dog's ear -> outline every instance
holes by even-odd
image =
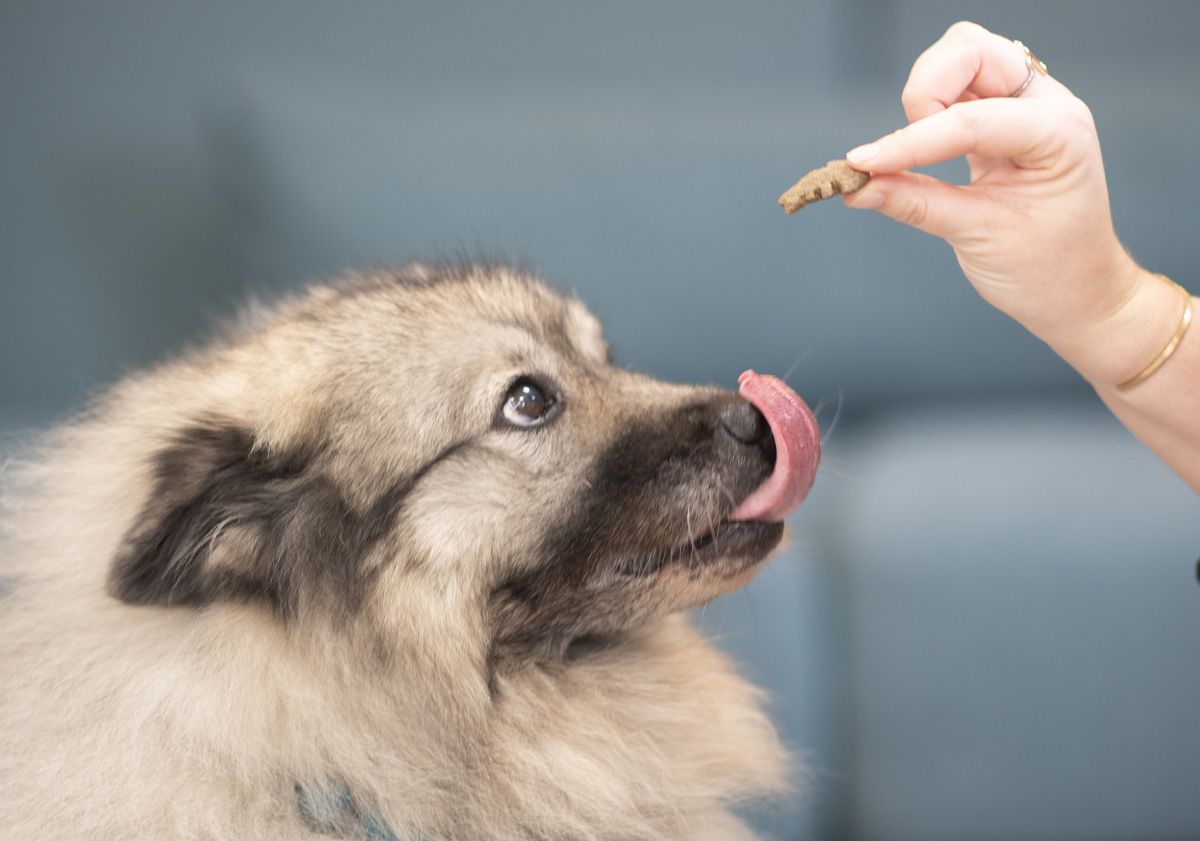
[[[263,589],[271,585],[260,576],[264,539],[273,531],[288,497],[295,494],[303,480],[303,459],[274,459],[255,449],[253,435],[242,427],[224,423],[206,423],[185,428],[153,458],[154,484],[148,501],[122,543],[109,575],[109,593],[124,601],[139,604],[203,604],[224,593],[232,594],[237,587]]]
[[[282,454],[257,447],[252,433],[238,425],[212,422],[186,428],[153,458],[154,482],[151,496],[124,539],[109,574],[109,593],[130,604],[201,605],[223,598],[265,600],[286,615],[294,615],[313,599],[335,599],[339,610],[356,609],[365,589],[364,555],[390,521],[390,511],[352,512],[331,481],[320,475],[315,464],[315,447]]]

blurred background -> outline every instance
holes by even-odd
[[[6,0],[0,9],[0,440],[10,447],[125,373],[198,340],[249,295],[269,296],[353,267],[461,254],[512,257],[580,294],[606,322],[620,362],[663,378],[733,385],[744,367],[782,374],[820,411],[829,454],[813,495],[794,521],[790,546],[748,589],[708,606],[699,618],[771,693],[784,738],[808,759],[803,794],[746,816],[777,839],[1189,839],[1200,837],[1200,506],[1195,495],[1126,434],[1063,362],[972,293],[945,244],[874,215],[827,203],[786,218],[774,199],[803,172],[903,123],[898,96],[912,60],[958,18],[1025,40],[1094,111],[1103,143],[1118,231],[1143,264],[1200,290],[1194,151],[1200,128],[1200,5],[1189,2],[702,2],[615,3],[170,0]],[[934,171],[960,181],[966,167],[952,164]]]

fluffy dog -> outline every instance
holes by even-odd
[[[0,602],[0,838],[48,841],[128,839],[690,839],[750,837],[730,807],[782,788],[787,762],[755,690],[677,612],[745,584],[782,535],[781,516],[732,516],[748,505],[777,514],[790,507],[777,462],[796,453],[779,436],[809,434],[729,391],[666,384],[613,366],[598,323],[580,304],[507,267],[410,267],[320,286],[253,316],[208,347],[114,386],[83,416],[49,433],[32,454],[7,470],[1,558],[8,591]]]

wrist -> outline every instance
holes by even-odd
[[[1049,345],[1097,389],[1112,390],[1139,374],[1163,349],[1178,327],[1182,313],[1181,295],[1172,283],[1139,267],[1130,258],[1124,282],[1129,290],[1128,296],[1112,311],[1085,324],[1043,336]]]

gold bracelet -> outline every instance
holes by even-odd
[[[1138,374],[1117,386],[1117,391],[1126,391],[1140,384],[1151,376],[1171,357],[1182,341],[1191,323],[1193,306],[1191,294],[1183,287],[1166,276],[1158,275],[1179,291],[1184,300],[1184,310],[1178,326],[1172,338],[1157,356]]]

